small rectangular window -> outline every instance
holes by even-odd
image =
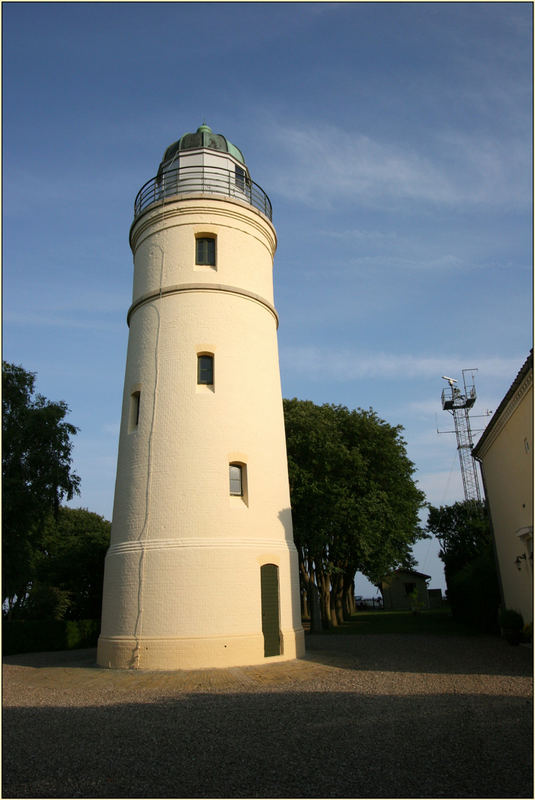
[[[214,381],[214,357],[210,354],[198,355],[198,361],[197,384],[213,385]]]
[[[129,419],[129,423],[128,427],[130,432],[134,431],[138,427],[139,423],[140,411],[140,391],[136,391],[131,394],[130,400]]]
[[[242,466],[237,464],[230,464],[229,467],[230,495],[243,496],[242,470]]]
[[[211,237],[196,237],[196,265],[215,266],[216,262],[215,245],[215,238]]]

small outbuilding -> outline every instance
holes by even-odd
[[[383,597],[383,604],[384,610],[413,610],[429,608],[429,600],[427,584],[431,577],[422,573],[411,570],[398,569],[383,578],[380,585],[380,589]]]

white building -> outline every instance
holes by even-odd
[[[473,451],[474,457],[480,462],[485,492],[491,517],[503,606],[521,613],[525,624],[533,623],[533,353],[531,352],[490,421]]]
[[[98,649],[98,664],[116,668],[179,669],[241,665],[294,658],[304,653],[304,636],[300,619],[298,560],[293,541],[277,341],[277,314],[273,304],[273,259],[277,243],[268,196],[251,179],[241,151],[204,124],[194,134],[186,134],[167,149],[156,176],[142,187],[137,197],[130,239],[134,260],[133,301],[128,313],[129,335],[111,541],[106,559],[102,626]]]

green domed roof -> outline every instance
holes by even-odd
[[[204,148],[226,152],[240,162],[245,164],[245,160],[241,151],[221,134],[214,134],[210,127],[203,123],[195,133],[186,133],[182,137],[167,148],[165,152],[159,168],[159,173],[165,165],[181,151]]]

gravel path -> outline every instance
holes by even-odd
[[[95,650],[33,654],[5,657],[3,675],[3,798],[110,798],[331,797],[342,798],[485,798],[532,797],[532,649],[510,646],[498,638],[404,635],[307,636],[307,656],[298,661],[232,669],[170,672],[122,672],[95,667]]]

